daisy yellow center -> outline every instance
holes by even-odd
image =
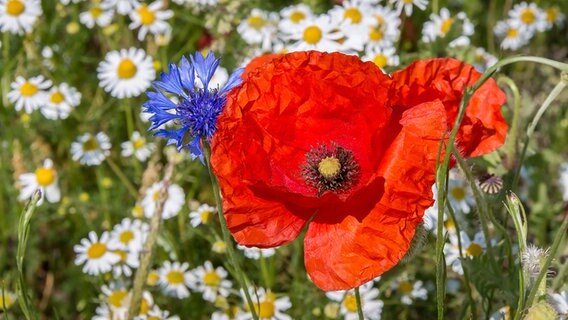
[[[380,15],[376,15],[375,17],[379,27],[384,25],[385,24],[385,20],[384,16]]]
[[[276,309],[273,301],[267,300],[260,302],[257,306],[257,313],[259,317],[259,318],[263,319],[267,318],[270,319],[274,316]]]
[[[155,13],[149,9],[148,9],[147,5],[142,5],[138,10],[139,17],[142,24],[147,26],[153,24],[156,19]]]
[[[318,165],[318,171],[323,177],[328,178],[332,178],[334,177],[340,172],[341,166],[340,160],[334,157],[327,157],[320,160],[320,161]]]
[[[89,10],[89,11],[92,16],[96,19],[97,18],[102,15],[103,10],[99,7],[94,7]]]
[[[509,28],[507,31],[507,35],[506,33],[507,38],[517,38],[518,36],[518,30],[514,28]]]
[[[151,286],[155,286],[158,283],[159,279],[159,275],[156,271],[152,271],[148,274],[147,279],[147,284]]]
[[[83,150],[86,151],[92,151],[98,149],[99,146],[97,141],[93,138],[90,138],[83,142]]]
[[[155,191],[152,196],[152,200],[154,201],[158,201],[160,194],[160,192],[159,191]]]
[[[136,205],[132,210],[132,213],[134,217],[139,218],[143,216],[143,209],[140,205]]]
[[[523,10],[522,11],[520,17],[521,21],[525,24],[529,24],[529,25],[534,23],[536,19],[536,17],[533,11],[533,10],[527,8]]]
[[[349,312],[353,313],[357,312],[358,308],[357,307],[356,297],[352,294],[347,294],[344,299],[343,302],[343,304],[345,307]]]
[[[214,287],[219,285],[221,279],[220,278],[215,271],[206,271],[203,277],[203,283],[207,286]]]
[[[305,19],[305,15],[303,12],[299,11],[294,11],[290,16],[290,20],[295,23],[298,23],[304,19]]]
[[[461,200],[465,199],[466,195],[464,188],[458,187],[454,187],[453,189],[452,187],[451,193],[454,199],[458,200],[462,201]]]
[[[23,2],[19,0],[9,0],[6,4],[6,12],[10,15],[14,16],[18,16],[22,14],[25,10],[25,6]]]
[[[381,54],[379,54],[374,57],[373,61],[379,68],[383,68],[387,65],[388,61],[388,59],[385,55]]]
[[[119,308],[123,306],[123,303],[125,299],[128,294],[126,290],[117,290],[119,291],[114,291],[108,296],[107,300],[108,304],[114,307]]]
[[[102,257],[107,251],[107,247],[106,244],[97,242],[98,243],[93,243],[89,248],[86,253],[88,258],[91,259],[98,259]]]
[[[174,285],[178,285],[183,283],[184,281],[184,276],[182,272],[173,270],[167,273],[166,278],[168,283]]]
[[[450,19],[445,19],[442,23],[440,30],[443,34],[447,34],[450,30],[454,22],[454,19],[452,18],[448,18]]]
[[[145,145],[145,140],[141,138],[140,138],[133,140],[133,145],[134,149],[138,149],[136,150],[143,148]]]
[[[352,23],[357,24],[361,22],[362,18],[362,14],[360,10],[354,7],[353,7],[346,9],[344,12],[344,18],[346,19],[350,19]]]
[[[3,309],[7,309],[11,307],[14,303],[15,302],[11,294],[2,294],[2,292],[0,292],[0,310]]]
[[[260,30],[266,23],[266,21],[260,16],[250,16],[247,21],[250,27],[254,28],[252,29]]]
[[[120,261],[123,263],[127,261],[128,255],[127,251],[123,250],[115,250],[114,253],[118,255],[120,257]]]
[[[413,287],[411,283],[408,281],[401,281],[399,285],[399,291],[404,294],[408,294],[412,292]]]
[[[211,215],[211,212],[206,210],[200,213],[200,218],[203,223],[207,223]]]
[[[137,72],[137,67],[133,62],[132,60],[128,58],[124,58],[119,64],[117,68],[117,73],[119,78],[122,79],[129,79],[135,76]]]
[[[55,104],[58,104],[64,101],[65,98],[63,94],[59,91],[56,91],[52,93],[50,97],[50,101]]]
[[[370,40],[375,41],[379,41],[383,39],[383,32],[378,27],[374,27],[370,29],[369,36]]]
[[[475,243],[471,243],[466,249],[466,254],[473,257],[481,255],[483,251],[482,247],[479,244]]]
[[[128,244],[134,237],[134,233],[130,230],[126,230],[122,232],[121,232],[119,236],[119,241],[125,244]]]
[[[35,173],[37,182],[41,187],[46,187],[52,184],[55,180],[56,175],[55,171],[51,168],[42,167],[37,169],[36,169]]]
[[[414,0],[403,0],[401,1],[405,4],[412,4]]]
[[[449,229],[454,230],[455,228],[455,223],[453,219],[448,219],[444,224],[447,229]]]
[[[551,23],[555,22],[558,16],[558,10],[555,8],[550,8],[546,10],[547,21],[550,23]]]
[[[20,94],[23,96],[29,97],[30,96],[34,96],[39,90],[38,86],[30,82],[26,82],[20,86]]]
[[[306,43],[311,44],[315,44],[319,42],[322,37],[322,33],[321,29],[317,26],[313,25],[306,28],[303,33],[303,38]]]
[[[139,314],[142,315],[143,315],[149,312],[150,310],[151,305],[149,301],[147,299],[143,298],[142,298],[140,306],[140,310]],[[151,319],[150,317],[149,319]]]

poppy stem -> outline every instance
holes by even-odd
[[[358,316],[359,320],[364,320],[364,316],[362,308],[361,298],[360,296],[359,287],[357,287],[353,290],[355,291],[355,295],[357,307]]]
[[[211,153],[211,149],[209,143],[204,140],[202,141],[203,153],[205,158],[205,162],[210,176],[217,208],[218,218],[220,222],[223,240],[225,242],[230,262],[234,268],[237,279],[242,289],[252,316],[254,320],[259,320],[255,307],[255,305],[250,295],[246,278],[236,258],[234,250],[233,242],[229,234],[227,224],[224,216],[218,180],[212,170],[210,161]]]

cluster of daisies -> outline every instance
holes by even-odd
[[[505,49],[516,50],[528,44],[531,39],[538,33],[551,29],[555,26],[562,27],[565,20],[565,15],[556,7],[550,7],[546,9],[541,8],[535,3],[520,2],[513,7],[508,13],[508,18],[497,23],[494,30],[495,34],[501,39],[501,48]]]
[[[401,1],[393,0],[381,6],[380,1],[346,0],[335,6],[324,14],[314,14],[309,7],[303,4],[289,6],[276,13],[253,9],[247,18],[240,23],[237,29],[243,39],[255,49],[250,55],[255,56],[264,52],[286,52],[307,50],[338,51],[350,54],[358,54],[364,61],[372,61],[381,68],[398,65],[397,45],[400,40],[402,26],[401,16],[411,17],[414,7],[424,11],[428,4],[428,0]],[[470,45],[470,37],[474,32],[474,26],[463,12],[453,14],[446,8],[442,8],[439,13],[432,13],[429,21],[425,22],[422,31],[422,40],[425,44],[442,40],[448,42],[450,47]],[[479,61],[483,61],[484,68],[497,60],[480,47],[476,54]]]

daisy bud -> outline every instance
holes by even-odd
[[[334,319],[338,318],[339,314],[340,306],[338,303],[334,302],[329,302],[324,308],[324,313],[327,318]]]

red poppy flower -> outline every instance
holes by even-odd
[[[402,99],[405,95],[398,95],[395,104],[391,100],[393,81],[372,63],[360,61],[357,57],[336,53],[324,53],[311,51],[262,58],[245,71],[243,84],[230,93],[226,106],[217,123],[218,129],[212,140],[212,167],[219,179],[227,224],[237,242],[244,245],[263,247],[273,247],[293,241],[308,223],[304,244],[305,266],[310,277],[317,286],[326,291],[353,288],[378,276],[398,263],[408,249],[417,225],[421,223],[424,210],[433,204],[431,189],[435,179],[436,158],[439,146],[448,129],[447,114],[451,104],[442,99]]]

